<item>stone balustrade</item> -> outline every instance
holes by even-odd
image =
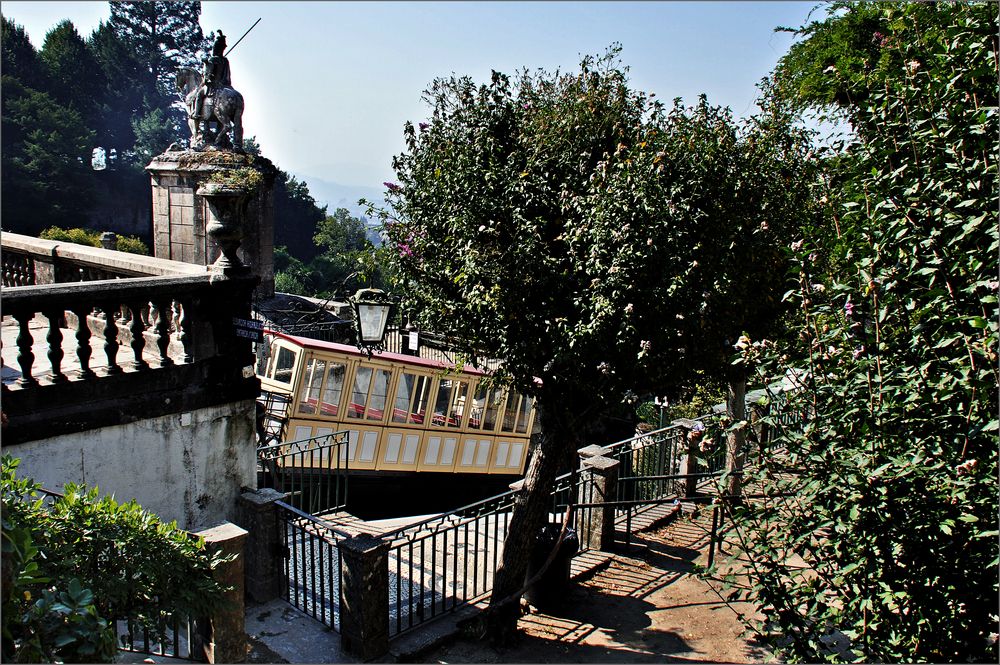
[[[61,241],[52,241],[14,233],[4,232],[0,238],[2,242],[2,286],[15,287],[60,283],[103,280],[127,277],[205,275],[209,273],[209,268],[205,266],[122,252]]]
[[[3,233],[3,411],[8,421],[3,433],[5,445],[256,397],[257,388],[250,341],[237,335],[234,318],[248,319],[256,277],[224,275],[202,266]]]

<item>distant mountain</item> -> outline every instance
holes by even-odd
[[[346,185],[307,174],[293,173],[295,178],[307,184],[310,193],[320,206],[327,205],[329,214],[338,208],[347,208],[354,216],[365,215],[365,209],[357,204],[360,198],[364,198],[376,204],[383,204],[383,189],[361,185]]]
[[[376,228],[377,221],[367,217],[366,208],[358,204],[358,200],[363,198],[377,205],[384,205],[383,189],[361,185],[346,185],[314,176],[300,173],[291,173],[294,177],[308,186],[310,194],[320,206],[326,205],[328,214],[332,213],[338,208],[346,208],[353,216],[368,218],[369,229],[367,236],[374,244],[380,245],[382,241]]]

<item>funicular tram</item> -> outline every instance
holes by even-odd
[[[340,454],[351,476],[409,478],[431,481],[438,490],[447,492],[452,478],[492,488],[505,486],[523,474],[535,417],[533,399],[516,391],[486,385],[484,372],[469,366],[459,368],[447,362],[388,352],[370,357],[354,346],[266,331],[267,349],[260,355],[257,372],[270,411],[284,411],[280,434],[271,433],[282,442],[294,442],[337,432],[346,432],[347,442]]]

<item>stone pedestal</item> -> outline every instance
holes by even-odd
[[[231,590],[225,593],[226,606],[213,616],[198,620],[196,642],[201,647],[196,655],[204,662],[213,663],[245,663],[247,648],[247,639],[245,631],[244,578],[244,546],[248,531],[228,522],[202,531],[197,534],[205,539],[206,547],[228,555],[235,555],[234,559],[217,567],[212,575]]]
[[[697,487],[699,478],[692,475],[700,472],[697,458],[699,451],[699,441],[703,434],[696,436],[692,435],[697,424],[694,420],[683,418],[672,421],[673,425],[683,428],[685,451],[681,458],[679,474],[686,477],[675,483],[675,492],[685,497],[694,497],[698,494]]]
[[[270,298],[274,292],[273,248],[274,236],[273,185],[277,170],[271,162],[263,157],[210,150],[202,152],[188,150],[162,153],[145,168],[150,174],[152,183],[154,256],[203,265],[211,265],[220,258],[221,252],[206,230],[217,220],[206,198],[197,192],[212,183],[251,183],[253,179],[259,181],[248,188],[246,200],[241,204],[241,242],[238,252],[240,262],[248,267],[251,273],[261,279],[257,294],[262,298]],[[254,171],[261,177],[247,177]]]
[[[341,636],[345,650],[364,661],[369,661],[385,655],[389,645],[389,610],[388,543],[368,534],[362,534],[339,543],[343,566],[342,575]]]
[[[583,458],[581,465],[581,480],[579,488],[580,495],[578,499],[580,503],[589,504],[615,501],[617,497],[617,485],[620,465],[618,461],[599,455]],[[615,533],[615,505],[607,505],[583,509],[582,514],[584,532],[581,536],[582,545],[592,550],[609,551],[613,550]]]
[[[281,593],[284,558],[285,554],[278,521],[276,501],[287,500],[288,494],[279,492],[268,487],[254,491],[244,491],[239,498],[237,522],[249,532],[245,552],[246,592],[255,602],[264,603],[279,597]]]

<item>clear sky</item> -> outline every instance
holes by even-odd
[[[231,46],[258,17],[262,21],[230,55],[233,86],[245,95],[245,134],[256,136],[264,154],[286,171],[351,185],[376,187],[393,178],[390,158],[403,150],[402,123],[421,121],[430,113],[420,94],[435,77],[470,74],[478,83],[488,81],[491,68],[510,74],[522,68],[574,69],[582,54],[602,54],[613,41],[623,44],[622,61],[631,68],[632,85],[668,101],[679,96],[692,103],[704,91],[711,103],[729,106],[737,116],[753,113],[757,82],[768,73],[793,40],[788,34],[773,32],[776,25],[801,26],[815,2],[239,2],[203,0],[201,22],[204,33],[221,28]],[[110,14],[107,2],[2,2],[2,14],[24,27],[38,49],[47,31],[63,19],[70,19],[84,38]]]

